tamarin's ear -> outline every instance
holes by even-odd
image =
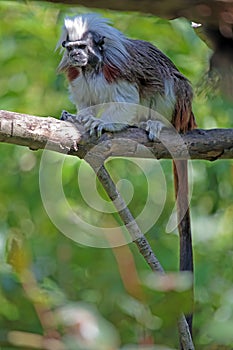
[[[92,37],[94,41],[95,45],[96,45],[100,48],[104,45],[105,41],[105,36],[102,36],[97,33],[93,33],[93,36]]]
[[[63,27],[62,33],[60,38],[58,42],[57,43],[55,50],[58,50],[61,46],[64,47],[65,47],[64,44],[65,42],[69,40],[69,39],[67,31],[65,27]]]
[[[103,46],[105,42],[105,37],[104,36],[100,38],[97,44],[100,46]]]

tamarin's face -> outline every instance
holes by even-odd
[[[97,67],[102,61],[103,48],[104,42],[104,38],[99,36],[95,33],[89,32],[84,33],[83,37],[79,40],[69,40],[69,32],[67,38],[61,45],[67,50],[67,57],[68,61],[67,63],[71,66],[81,67],[90,66],[93,68]]]

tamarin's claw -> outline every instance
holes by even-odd
[[[106,122],[105,120],[98,118],[96,118],[90,115],[86,114],[86,115],[79,114],[76,118],[77,121],[81,123],[84,126],[85,130],[89,132],[91,136],[95,134],[99,137],[102,135],[103,131],[115,132],[118,131],[125,129],[127,126],[127,124],[116,123]]]
[[[103,131],[116,132],[124,129],[127,128],[127,124],[115,123],[107,122],[99,118],[96,118],[89,114],[84,114],[80,113],[77,115],[71,114],[67,111],[63,110],[61,114],[61,120],[73,122],[71,123],[81,123],[84,127],[87,132],[89,132],[90,136],[96,134],[98,138],[102,135]]]
[[[147,120],[149,121],[139,123],[139,127],[146,131],[148,133],[148,137],[150,141],[154,141],[160,137],[161,130],[166,127],[165,124],[158,120]]]
[[[74,122],[76,118],[76,115],[72,114],[71,114],[65,110],[63,110],[61,114],[61,115],[60,119],[65,121],[69,121]]]
[[[89,132],[90,136],[97,134],[98,137],[100,137],[104,129],[104,121],[98,118],[96,118],[88,114],[84,115],[80,114],[79,113],[76,119],[76,120],[83,125],[86,131]]]

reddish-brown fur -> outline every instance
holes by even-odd
[[[172,118],[171,122],[178,132],[180,132],[184,133],[197,127],[197,126],[194,115],[192,111],[191,106],[190,108],[181,101],[178,100],[175,106],[175,109]]]
[[[119,75],[119,70],[116,69],[118,68],[105,64],[103,67],[103,73],[105,78],[108,83],[110,83],[114,82]]]
[[[80,72],[79,71],[76,67],[72,66],[69,66],[66,71],[66,74],[69,81],[71,81],[75,79],[79,76]]]

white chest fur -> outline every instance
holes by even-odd
[[[70,88],[69,86],[72,101],[76,106],[78,111],[88,107],[103,103],[114,102],[124,102],[138,104],[139,102],[139,95],[137,87],[133,84],[123,80],[118,82],[108,83],[102,73],[97,74],[86,74],[85,76],[81,74],[74,80],[70,84]]]

